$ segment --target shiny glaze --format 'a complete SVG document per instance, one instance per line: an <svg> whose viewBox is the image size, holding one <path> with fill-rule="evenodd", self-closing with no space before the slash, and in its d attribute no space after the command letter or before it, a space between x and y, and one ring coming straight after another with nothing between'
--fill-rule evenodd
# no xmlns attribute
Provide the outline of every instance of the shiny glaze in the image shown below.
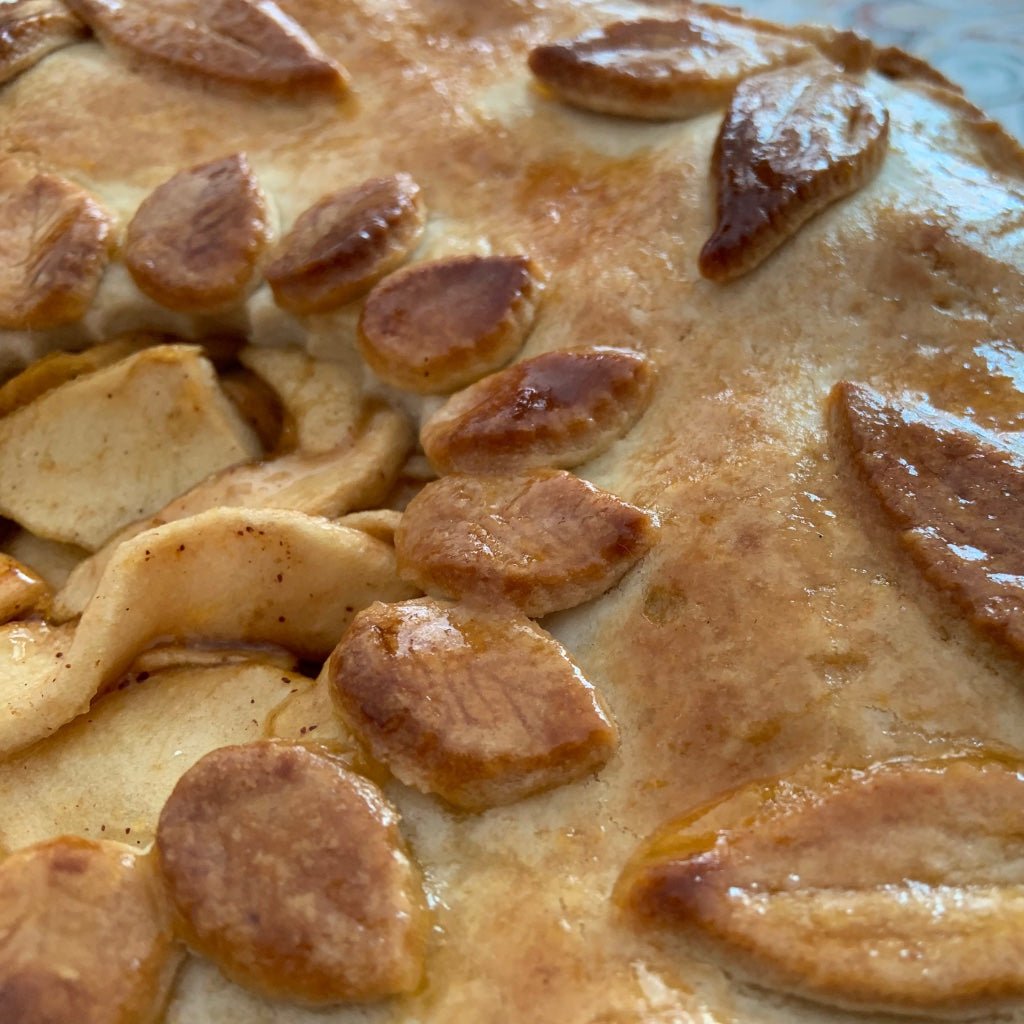
<svg viewBox="0 0 1024 1024"><path fill-rule="evenodd" d="M848 447L854 465L884 509L914 561L933 584L953 597L975 624L1019 653L1024 652L1024 446L1017 437L988 433L969 420L951 415L922 402L885 396L870 388L845 382L837 386L831 397L840 445Z"/></svg>
<svg viewBox="0 0 1024 1024"><path fill-rule="evenodd" d="M377 178L324 196L300 215L283 240L265 273L277 303L291 312L303 314L332 310L358 296L405 260L422 235L425 213L419 186L408 174L398 174L388 178Z"/></svg>
<svg viewBox="0 0 1024 1024"><path fill-rule="evenodd" d="M465 385L502 365L520 349L530 328L541 289L540 272L527 256L473 256L418 264L381 282L367 298L359 323L359 348L365 360L382 379L396 387L424 394L445 393Z"/></svg>
<svg viewBox="0 0 1024 1024"><path fill-rule="evenodd" d="M557 1021L645 1024L683 1019L734 1024L819 1024L862 1019L737 984L719 965L649 930L628 928L608 900L616 875L643 837L669 819L746 782L792 772L806 762L846 765L985 742L1024 752L1024 698L1019 671L939 602L883 527L874 533L862 485L837 472L822 415L826 396L837 379L865 380L881 390L921 389L941 408L975 405L987 426L1012 425L1024 404L1011 379L973 354L988 341L1014 351L1024 304L1020 229L1024 192L1007 160L999 173L986 155L995 138L949 96L871 75L867 81L891 112L891 147L879 175L860 191L808 223L762 269L724 289L699 280L695 259L710 229L714 201L707 173L721 114L662 126L582 115L538 95L525 64L530 48L620 20L664 16L664 5L508 0L393 3L298 0L289 9L359 86L352 104L253 102L148 64L131 73L91 43L58 52L0 92L4 140L76 175L126 222L144 195L174 170L244 149L286 223L339 185L405 169L419 181L433 211L421 258L438 260L454 253L530 251L552 279L523 356L606 340L636 348L658 362L659 378L648 412L613 449L578 470L598 486L659 510L663 524L656 554L604 597L544 622L602 693L620 728L623 743L598 778L481 815L451 814L405 787L391 789L416 858L424 867L437 930L423 990L379 1005L318 1012L257 1001L196 959L181 972L167 1022L189 1024L216 1013L219 1024L352 1022ZM315 341L344 351L345 332L322 327ZM102 288L95 309L104 324L115 295Z"/></svg>
<svg viewBox="0 0 1024 1024"><path fill-rule="evenodd" d="M581 779L601 768L614 751L618 737L597 694L561 646L527 619L426 599L394 605L376 603L359 614L331 659L327 671L338 706L353 731L364 739L373 755L406 784L439 795L459 808L480 811Z"/></svg>
<svg viewBox="0 0 1024 1024"><path fill-rule="evenodd" d="M9 163L0 167L3 194L0 203L0 328L33 329L53 327L80 319L92 301L113 246L112 217L94 198L65 178L49 174L32 174L29 168Z"/></svg>
<svg viewBox="0 0 1024 1024"><path fill-rule="evenodd" d="M814 46L765 29L766 24L738 17L736 12L713 7L701 8L682 18L670 20L646 19L616 22L567 42L546 44L532 50L529 60L532 72L561 98L584 109L636 117L657 119L693 116L723 104L742 77L777 65L795 63L815 55Z"/></svg>
<svg viewBox="0 0 1024 1024"><path fill-rule="evenodd" d="M251 280L268 239L267 205L244 154L235 154L178 173L155 190L140 206L126 230L123 259L139 289L169 308L198 312L210 311L239 301Z"/></svg>
<svg viewBox="0 0 1024 1024"><path fill-rule="evenodd" d="M202 0L143 2L136 0L68 0L68 7L102 39L131 52L134 56L166 63L177 70L257 89L290 92L306 90L343 90L346 84L343 70L327 59L301 26L284 14L272 0Z"/></svg>
<svg viewBox="0 0 1024 1024"><path fill-rule="evenodd" d="M878 99L856 81L822 64L786 69L752 77L740 84L733 96L716 143L713 172L717 182L717 223L700 256L701 274L724 282L752 269L781 244L809 218L829 204L859 188L876 173L884 157L888 136L888 113Z"/></svg>
<svg viewBox="0 0 1024 1024"><path fill-rule="evenodd" d="M1024 778L1020 763L996 758L959 758L933 762L898 761L866 771L805 773L812 777L744 788L657 833L628 864L618 884L617 898L631 913L674 929L695 930L706 941L727 947L732 959L785 988L842 1005L917 1013L944 1013L1012 1005L1024 995L1017 936L1024 909L1024 877L1019 820Z"/></svg>
<svg viewBox="0 0 1024 1024"><path fill-rule="evenodd" d="M569 468L600 453L634 424L648 402L655 375L650 361L636 351L609 347L592 347L547 353L519 363L485 379L452 397L421 429L421 442L434 467L443 472L505 472L540 466Z"/></svg>

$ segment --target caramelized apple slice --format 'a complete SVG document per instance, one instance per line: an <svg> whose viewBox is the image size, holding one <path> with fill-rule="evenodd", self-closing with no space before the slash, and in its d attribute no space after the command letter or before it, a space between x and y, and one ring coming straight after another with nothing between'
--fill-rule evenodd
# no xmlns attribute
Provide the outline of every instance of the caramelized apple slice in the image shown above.
<svg viewBox="0 0 1024 1024"><path fill-rule="evenodd" d="M768 24L746 19L729 10L701 5L676 20L645 19L612 24L567 42L538 46L529 55L531 71L562 100L577 107L601 113L648 119L687 118L726 103L740 79L776 66L792 64L817 54L811 44L788 37Z"/></svg>
<svg viewBox="0 0 1024 1024"><path fill-rule="evenodd" d="M394 540L402 575L430 594L515 606L528 616L540 616L593 599L612 587L653 544L656 530L656 517L566 472L540 471L531 474L493 477L449 476L427 485L407 508Z"/></svg>
<svg viewBox="0 0 1024 1024"><path fill-rule="evenodd" d="M34 174L9 162L0 167L0 329L27 330L56 327L80 319L88 309L108 261L113 242L111 216L89 195L66 179L48 174Z"/></svg>
<svg viewBox="0 0 1024 1024"><path fill-rule="evenodd" d="M870 770L839 773L810 790L793 784L749 787L665 830L648 843L626 868L617 887L618 900L641 918L686 931L719 948L731 964L746 967L759 981L829 1003L910 1013L976 1014L1024 997L1024 966L1019 955L1024 916L1024 883L1019 822L1024 790L1023 766L991 761L953 759L929 764L901 762Z"/></svg>
<svg viewBox="0 0 1024 1024"><path fill-rule="evenodd" d="M49 588L42 578L29 568L7 554L0 553L0 625L35 609L44 608L48 605L50 597Z"/></svg>
<svg viewBox="0 0 1024 1024"><path fill-rule="evenodd" d="M343 717L379 761L385 763L400 780L423 791L438 794L457 807L477 811L507 803L580 779L601 767L614 751L618 737L599 698L560 644L525 617L471 610L462 606L427 599L388 605L376 603L359 614L325 668Z"/></svg>
<svg viewBox="0 0 1024 1024"><path fill-rule="evenodd" d="M423 394L447 393L470 383L508 361L520 349L531 326L542 285L536 266L526 256L471 256L418 264L392 276L378 285L368 297L359 324L359 347L368 364L384 381L399 388Z"/></svg>
<svg viewBox="0 0 1024 1024"><path fill-rule="evenodd" d="M56 388L0 420L0 511L39 535L93 549L103 544L114 532L143 515L151 515L176 496L217 471L260 454L258 441L220 390L213 368L194 345L167 345L150 348ZM169 440L174 444L173 458L167 452Z"/></svg>
<svg viewBox="0 0 1024 1024"><path fill-rule="evenodd" d="M335 91L347 87L343 69L326 57L309 35L271 0L66 0L68 6L106 42L142 57L164 63L179 70L258 89L300 93L313 89Z"/></svg>
<svg viewBox="0 0 1024 1024"><path fill-rule="evenodd" d="M4 810L0 826L0 843L12 849L62 833L119 839L139 847L152 842L161 808L181 775L205 754L228 743L243 743L261 738L271 716L285 701L310 692L314 681L275 665L251 660L258 652L249 650L249 661L170 668L145 674L135 671L114 691L98 699L84 715L25 752L0 763L0 803Z"/></svg>
<svg viewBox="0 0 1024 1024"><path fill-rule="evenodd" d="M372 783L346 770L333 758L292 743L264 742L219 749L203 758L179 782L160 816L157 837L160 862L172 901L184 923L188 944L213 960L233 980L264 995L316 1004L371 999L413 990L422 974L426 918L419 882L398 831L398 815Z"/></svg>
<svg viewBox="0 0 1024 1024"><path fill-rule="evenodd" d="M428 458L439 472L487 473L514 472L541 466L569 468L596 456L630 428L647 405L654 378L652 363L638 352L624 348L590 347L544 353L486 378L451 397L421 428L421 441Z"/></svg>
<svg viewBox="0 0 1024 1024"><path fill-rule="evenodd" d="M158 187L141 205L127 228L123 257L130 274L141 291L168 308L186 312L212 312L239 302L252 279L258 259L268 239L266 203L244 154L238 153L182 171Z"/></svg>
<svg viewBox="0 0 1024 1024"><path fill-rule="evenodd" d="M717 281L728 281L752 270L811 218L832 203L858 190L876 174L884 158L888 140L888 113L877 97L852 78L818 63L807 67L785 68L748 78L737 88L719 133L713 159L713 171L717 184L717 218L714 230L702 249L699 264L702 275Z"/></svg>
<svg viewBox="0 0 1024 1024"><path fill-rule="evenodd" d="M84 27L59 0L7 0L0 8L0 84L9 81L38 62L49 53L79 40L84 34Z"/></svg>
<svg viewBox="0 0 1024 1024"><path fill-rule="evenodd" d="M153 1024L160 1019L180 954L174 940L168 909L150 858L139 857L121 844L65 836L16 852L0 864L0 1003L4 1021L14 1024L71 1024Z"/></svg>
<svg viewBox="0 0 1024 1024"><path fill-rule="evenodd" d="M956 601L976 626L1020 653L1024 653L1024 446L1013 436L992 434L970 421L945 413L921 401L889 399L866 386L845 382L837 385L830 397L840 443L851 453L853 462L897 530L904 546L927 578Z"/></svg>
<svg viewBox="0 0 1024 1024"><path fill-rule="evenodd" d="M353 300L405 261L421 237L426 217L419 187L408 174L399 174L374 180L327 195L301 215L282 241L277 256L264 272L278 305L296 314L326 312Z"/></svg>

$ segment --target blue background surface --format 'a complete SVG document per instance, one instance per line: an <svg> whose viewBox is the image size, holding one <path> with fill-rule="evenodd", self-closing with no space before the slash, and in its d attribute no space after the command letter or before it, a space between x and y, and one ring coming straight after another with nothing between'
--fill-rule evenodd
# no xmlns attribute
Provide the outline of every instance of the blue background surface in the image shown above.
<svg viewBox="0 0 1024 1024"><path fill-rule="evenodd" d="M784 22L821 22L856 29L881 44L897 45L923 58L964 87L966 94L1017 136L1024 140L1024 0L909 0L861 2L854 0L740 0L742 6L750 13Z"/></svg>

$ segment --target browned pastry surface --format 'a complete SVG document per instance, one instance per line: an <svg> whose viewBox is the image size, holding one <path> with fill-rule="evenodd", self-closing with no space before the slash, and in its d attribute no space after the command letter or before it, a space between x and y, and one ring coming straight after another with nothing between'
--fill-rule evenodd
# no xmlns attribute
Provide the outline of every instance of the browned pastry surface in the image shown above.
<svg viewBox="0 0 1024 1024"><path fill-rule="evenodd" d="M82 1024L152 1024L161 1019L170 983L181 955L172 933L170 912L150 857L142 857L120 844L65 836L23 849L0 864L0 1013L5 1021L32 1024L71 1021Z"/></svg>
<svg viewBox="0 0 1024 1024"><path fill-rule="evenodd" d="M410 264L461 257L526 253L548 280L522 358L578 346L625 346L652 358L659 371L649 407L630 432L573 472L630 503L656 509L662 524L654 549L606 595L542 621L599 692L619 730L620 746L597 776L479 814L458 813L396 781L386 784L433 909L423 986L370 1007L341 1007L323 1015L251 995L193 956L178 976L167 1016L168 1024L409 1024L548 1024L829 1024L890 1021L882 1010L863 1015L792 998L739 977L728 955L710 960L671 929L652 928L610 900L622 867L663 823L747 784L807 770L812 791L824 766L855 770L898 755L932 759L964 748L1024 753L1024 697L1019 660L966 623L915 568L874 497L835 454L823 410L837 380L859 381L888 396L908 392L997 434L1023 425L1024 193L1018 150L952 91L902 61L897 82L871 70L859 81L889 112L889 144L876 177L811 220L755 269L727 285L701 278L697 259L715 221L711 161L725 106L684 122L639 122L571 109L538 86L527 65L531 48L632 18L683 15L675 3L407 0L284 0L282 7L352 79L348 98L259 96L105 50L96 40L60 49L5 85L0 97L0 144L46 174L58 174L84 188L125 225L151 190L188 167L245 151L283 236L322 196L403 172L419 184L430 217ZM22 360L32 344L99 340L135 327L205 332L211 324L147 305L115 259L83 321L39 339L9 331L3 342ZM335 314L290 317L262 289L222 323L267 341L300 340L318 355L356 366L359 301ZM312 709L295 723L322 723L323 691L298 694ZM995 837L994 857L1013 858L1016 847ZM412 463L409 480L430 476Z"/></svg>

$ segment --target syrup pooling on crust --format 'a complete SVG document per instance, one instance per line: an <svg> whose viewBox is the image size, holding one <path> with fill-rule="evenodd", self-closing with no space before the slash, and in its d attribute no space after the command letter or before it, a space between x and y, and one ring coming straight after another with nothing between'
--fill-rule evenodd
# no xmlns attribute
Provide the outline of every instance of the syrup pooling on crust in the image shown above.
<svg viewBox="0 0 1024 1024"><path fill-rule="evenodd" d="M584 347L541 354L483 379L451 397L421 428L422 447L435 468L442 472L485 473L512 472L542 466L570 468L595 456L632 427L646 407L654 381L653 365L644 355L630 349L607 347Z"/></svg>
<svg viewBox="0 0 1024 1024"><path fill-rule="evenodd" d="M94 199L70 181L56 175L32 172L9 161L0 165L0 328L17 330L50 328L79 320L89 309L113 245L111 217Z"/></svg>
<svg viewBox="0 0 1024 1024"><path fill-rule="evenodd" d="M97 33L101 40L144 60L153 60L185 72L258 89L300 94L306 90L343 91L346 87L345 73L339 66L327 59L309 35L271 0L66 0L68 6Z"/></svg>
<svg viewBox="0 0 1024 1024"><path fill-rule="evenodd" d="M189 944L213 959L223 971L243 985L269 996L314 1004L373 999L412 990L421 979L426 921L419 881L398 831L398 815L372 783L346 770L332 758L297 745L269 742L222 748L206 756L180 780L161 814L156 838L161 867Z"/></svg>
<svg viewBox="0 0 1024 1024"><path fill-rule="evenodd" d="M746 787L657 834L628 864L616 889L619 902L641 921L682 930L722 950L732 963L757 972L758 979L818 1000L859 1008L908 1013L977 1014L1024 997L1019 935L1024 924L1024 876L1020 827L1024 774L1016 763L956 758L932 763L898 762L869 770L836 773L810 786L787 783Z"/></svg>
<svg viewBox="0 0 1024 1024"><path fill-rule="evenodd" d="M617 735L599 698L559 643L523 616L492 613L428 599L389 605L377 603L360 613L332 657L327 669L337 703L347 723L368 745L372 754L405 783L439 795L458 807L474 811L506 803L579 779L601 767L616 748Z"/></svg>
<svg viewBox="0 0 1024 1024"><path fill-rule="evenodd" d="M66 836L15 852L0 864L0 1019L13 1024L155 1024L160 1020L179 955L172 933L169 913L150 860L119 844Z"/></svg>
<svg viewBox="0 0 1024 1024"><path fill-rule="evenodd" d="M1015 437L986 431L969 420L946 413L918 400L889 398L866 386L846 382L836 385L831 398L837 440L888 516L909 554L928 579L964 609L973 624L1024 655L1024 449Z"/></svg>
<svg viewBox="0 0 1024 1024"><path fill-rule="evenodd" d="M530 617L540 616L588 601L612 587L653 545L657 528L657 517L567 472L543 470L531 474L485 477L451 475L427 485L407 508L394 540L401 575L432 595L514 606Z"/></svg>
<svg viewBox="0 0 1024 1024"><path fill-rule="evenodd" d="M772 71L745 80L736 90L719 133L713 157L713 172L717 188L715 229L701 251L699 264L702 275L721 282L730 280L752 270L818 212L861 187L874 176L883 161L888 142L888 113L880 101L858 81L821 63Z"/></svg>
<svg viewBox="0 0 1024 1024"><path fill-rule="evenodd" d="M656 119L687 118L725 104L740 79L778 65L787 65L811 58L817 52L813 46L772 30L764 23L749 21L721 8L701 7L676 20L645 19L629 22L617 22L567 42L549 44L535 48L528 58L532 72L562 100L584 109L629 117Z"/></svg>
<svg viewBox="0 0 1024 1024"><path fill-rule="evenodd" d="M29 612L47 610L50 596L49 588L41 577L32 570L7 554L0 553L0 625Z"/></svg>
<svg viewBox="0 0 1024 1024"><path fill-rule="evenodd" d="M244 154L235 154L176 173L147 197L126 229L123 259L138 288L165 307L188 312L210 312L239 301L252 280L258 258L266 245L268 231L265 201Z"/></svg>
<svg viewBox="0 0 1024 1024"><path fill-rule="evenodd" d="M265 271L277 305L295 314L306 314L330 311L354 299L403 263L421 238L426 216L419 186L408 174L397 174L390 177L372 179L357 186L329 194L305 211L282 241L272 262Z"/></svg>
<svg viewBox="0 0 1024 1024"><path fill-rule="evenodd" d="M31 67L50 52L80 40L84 34L84 27L60 0L10 0L0 6L0 85Z"/></svg>
<svg viewBox="0 0 1024 1024"><path fill-rule="evenodd" d="M359 347L368 364L384 381L399 388L421 394L435 394L453 391L500 367L519 351L530 329L542 286L539 271L527 256L471 256L417 264L382 281L368 296L359 323Z"/></svg>

